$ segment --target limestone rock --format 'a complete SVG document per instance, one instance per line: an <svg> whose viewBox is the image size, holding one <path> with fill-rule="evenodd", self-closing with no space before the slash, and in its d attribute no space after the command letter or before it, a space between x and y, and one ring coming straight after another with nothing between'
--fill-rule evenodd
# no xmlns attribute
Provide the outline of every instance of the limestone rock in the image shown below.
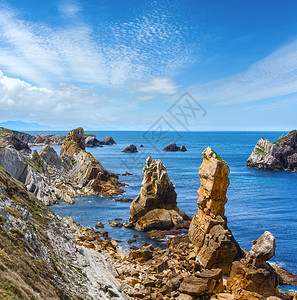
<svg viewBox="0 0 297 300"><path fill-rule="evenodd" d="M163 151L168 151L172 152L179 151L183 152L187 151L186 147L184 145L180 146L180 147L175 144L177 143L173 143L169 145L164 148Z"/></svg>
<svg viewBox="0 0 297 300"><path fill-rule="evenodd" d="M259 140L247 162L247 166L252 168L272 170L282 170L287 169L297 171L297 130L291 130L286 136L282 135L277 141L273 143L263 138Z"/></svg>
<svg viewBox="0 0 297 300"><path fill-rule="evenodd" d="M265 261L273 256L275 249L275 240L270 232L265 232L253 245L251 251L247 253L246 258L243 258L239 261L234 261L231 269L230 276L227 283L227 290L230 291L236 295L241 295L242 297L246 294L253 293L264 297L275 296L279 294L278 288L279 278L275 270Z"/></svg>
<svg viewBox="0 0 297 300"><path fill-rule="evenodd" d="M212 149L208 147L203 152L203 161L199 171L201 185L198 191L198 212L193 218L189 230L189 239L194 244L198 257L205 268L209 269L214 268L221 268L224 274L228 274L232 263L235 258L242 255L240 248L227 226L227 220L224 214L225 210L224 206L227 201L226 194L229 183L229 165L219 157Z"/></svg>
<svg viewBox="0 0 297 300"><path fill-rule="evenodd" d="M103 145L112 145L116 144L116 143L112 137L110 136L108 136L104 138L100 143Z"/></svg>
<svg viewBox="0 0 297 300"><path fill-rule="evenodd" d="M69 133L68 133L66 138L63 143L61 149L60 154L61 156L64 152L67 155L73 155L78 154L81 150L85 150L85 139L84 132L83 128L79 128L71 130Z"/></svg>
<svg viewBox="0 0 297 300"><path fill-rule="evenodd" d="M85 141L85 147L101 147L101 143L100 142L96 137L97 136L88 135L90 136L86 136Z"/></svg>
<svg viewBox="0 0 297 300"><path fill-rule="evenodd" d="M140 230L167 229L183 222L183 215L179 213L176 200L177 196L175 191L175 187L169 177L165 167L161 161L157 160L153 160L149 157L146 162L146 165L143 169L144 176L140 193L131 204L130 209L130 222L134 224L136 229Z"/></svg>
<svg viewBox="0 0 297 300"><path fill-rule="evenodd" d="M258 240L253 242L253 245L250 252L249 251L249 256L252 258L257 258L266 261L272 258L275 254L275 238L270 232L266 231L265 232Z"/></svg>
<svg viewBox="0 0 297 300"><path fill-rule="evenodd" d="M28 134L10 130L2 127L0 127L0 147L12 146L17 150L23 153L31 153L31 150L26 142L25 142L20 139Z"/></svg>
<svg viewBox="0 0 297 300"><path fill-rule="evenodd" d="M138 151L135 145L133 144L131 144L125 148L122 152L133 153L138 152Z"/></svg>

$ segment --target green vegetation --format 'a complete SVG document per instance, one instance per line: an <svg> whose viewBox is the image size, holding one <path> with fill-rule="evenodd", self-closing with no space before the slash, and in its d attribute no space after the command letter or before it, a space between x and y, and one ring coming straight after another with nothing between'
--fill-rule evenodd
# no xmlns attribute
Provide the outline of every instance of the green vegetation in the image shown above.
<svg viewBox="0 0 297 300"><path fill-rule="evenodd" d="M293 137L291 136L297 132L297 130L294 130L290 131L287 135L282 137L278 140L272 143L278 146L279 147L281 145L290 138Z"/></svg>
<svg viewBox="0 0 297 300"><path fill-rule="evenodd" d="M216 155L216 159L219 161L224 162L224 160L216 153L218 152L215 152L212 148L213 153Z"/></svg>
<svg viewBox="0 0 297 300"><path fill-rule="evenodd" d="M268 154L265 150L261 145L257 144L255 148L255 154L258 155L266 156Z"/></svg>

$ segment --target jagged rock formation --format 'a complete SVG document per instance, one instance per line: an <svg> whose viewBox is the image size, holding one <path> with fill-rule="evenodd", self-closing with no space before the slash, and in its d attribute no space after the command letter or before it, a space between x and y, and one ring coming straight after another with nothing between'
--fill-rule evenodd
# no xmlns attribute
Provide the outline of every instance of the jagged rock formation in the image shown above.
<svg viewBox="0 0 297 300"><path fill-rule="evenodd" d="M30 156L25 158L17 151L11 147L4 148L0 148L0 165L14 178L18 180L24 184L29 192L33 193L36 197L46 205L51 205L58 202L58 198L56 194L57 190L51 186L50 179L50 175L46 163L41 159L36 150L33 150Z"/></svg>
<svg viewBox="0 0 297 300"><path fill-rule="evenodd" d="M203 152L203 161L199 171L201 185L198 191L198 212L193 218L189 230L189 235L190 241L194 244L198 257L205 268L209 269L214 268L218 268L222 269L223 274L228 274L234 259L242 255L240 248L227 226L227 220L224 214L225 210L224 206L227 201L226 193L229 185L229 180L228 176L230 172L228 164L219 157L212 149L208 147Z"/></svg>
<svg viewBox="0 0 297 300"><path fill-rule="evenodd" d="M184 217L186 217L184 213L179 211L176 200L177 196L174 186L168 175L165 167L161 161L157 160L153 160L149 157L146 161L146 165L143 169L144 176L140 193L131 204L130 209L130 213L129 226L133 226L136 229L146 231L156 229L166 229L171 228L178 224L183 223Z"/></svg>
<svg viewBox="0 0 297 300"><path fill-rule="evenodd" d="M101 143L96 137L96 136L89 135L85 137L85 146L88 147L102 147L101 144Z"/></svg>
<svg viewBox="0 0 297 300"><path fill-rule="evenodd" d="M263 138L259 140L254 149L247 162L247 166L252 168L272 170L282 170L287 169L297 171L297 130L292 130L285 136L281 136L278 141L273 143Z"/></svg>
<svg viewBox="0 0 297 300"><path fill-rule="evenodd" d="M27 143L23 141L27 138L27 134L15 131L14 131L0 127L0 147L5 147L9 146L9 145L13 147L17 150L23 153L31 153L31 151Z"/></svg>
<svg viewBox="0 0 297 300"><path fill-rule="evenodd" d="M184 145L180 146L180 147L175 144L177 143L173 143L169 145L164 148L163 151L167 151L172 152L179 151L183 152L187 151L186 147Z"/></svg>
<svg viewBox="0 0 297 300"><path fill-rule="evenodd" d="M133 153L138 152L137 147L133 144L131 144L125 148L122 152Z"/></svg>
<svg viewBox="0 0 297 300"><path fill-rule="evenodd" d="M72 197L83 194L93 194L105 196L116 196L124 192L120 187L123 185L118 181L118 176L113 173L109 172L103 167L99 161L94 158L91 154L85 151L85 143L84 132L82 128L78 128L69 132L61 147L60 158L66 155L72 162L72 166L67 170L66 183L59 180L55 180L55 186Z"/></svg>
<svg viewBox="0 0 297 300"><path fill-rule="evenodd" d="M275 239L270 232L266 231L257 241L253 241L253 245L250 251L247 253L246 257L238 261L233 262L230 274L227 284L227 289L231 292L236 295L236 299L261 299L259 295L263 297L278 296L279 294L278 288L279 278L276 272L266 261L272 258L275 253Z"/></svg>
<svg viewBox="0 0 297 300"><path fill-rule="evenodd" d="M0 166L0 258L0 299L7 299L114 299L114 295L121 299L128 299L121 291L120 285L114 278L115 272L106 255L97 253L82 246L78 246L73 236L59 217L53 211L42 204L30 193L26 189L24 185L13 178Z"/></svg>
<svg viewBox="0 0 297 300"><path fill-rule="evenodd" d="M116 143L112 137L110 136L105 137L101 142L100 141L101 145L112 145L116 144Z"/></svg>

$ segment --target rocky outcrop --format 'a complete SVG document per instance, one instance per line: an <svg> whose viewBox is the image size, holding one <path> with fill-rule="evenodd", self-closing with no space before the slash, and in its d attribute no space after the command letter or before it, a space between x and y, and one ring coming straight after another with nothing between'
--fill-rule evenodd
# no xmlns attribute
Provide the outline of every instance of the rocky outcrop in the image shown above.
<svg viewBox="0 0 297 300"><path fill-rule="evenodd" d="M177 196L174 186L168 175L165 167L161 161L157 160L153 160L149 157L146 162L146 165L143 169L144 176L140 193L132 203L130 207L130 213L129 226L133 226L138 230L146 231L156 229L167 229L183 222L185 214L179 211L176 200Z"/></svg>
<svg viewBox="0 0 297 300"><path fill-rule="evenodd" d="M270 232L266 231L257 241L253 241L253 245L251 249L247 254L246 257L238 261L233 262L229 278L227 284L227 289L231 292L236 295L237 299L254 299L255 295L259 295L263 297L278 296L279 294L278 288L279 278L275 271L266 261L273 257L275 252L275 239Z"/></svg>
<svg viewBox="0 0 297 300"><path fill-rule="evenodd" d="M133 153L138 152L137 147L133 144L131 144L125 148L122 152L131 153Z"/></svg>
<svg viewBox="0 0 297 300"><path fill-rule="evenodd" d="M22 138L24 139L28 136L24 133L14 131L1 127L0 128L0 147L5 148L3 147L11 146L17 150L23 153L31 153L31 150L26 142L22 141L21 137Z"/></svg>
<svg viewBox="0 0 297 300"><path fill-rule="evenodd" d="M34 135L29 139L28 143L31 145L47 145L45 144L54 145L62 145L63 142L66 137L65 135L56 135L48 133L39 133L35 135Z"/></svg>
<svg viewBox="0 0 297 300"><path fill-rule="evenodd" d="M0 165L0 245L1 249L0 290L1 299L102 299L127 299L119 283L114 277L116 272L108 255L94 251L78 245L74 238L62 220L50 209L42 204L30 193L26 189L23 184L14 179Z"/></svg>
<svg viewBox="0 0 297 300"><path fill-rule="evenodd" d="M88 147L102 147L101 144L101 142L95 137L97 136L88 135L87 137L86 135L85 142L85 146Z"/></svg>
<svg viewBox="0 0 297 300"><path fill-rule="evenodd" d="M118 176L113 173L109 172L102 166L100 162L93 157L90 153L85 151L85 143L84 132L82 128L78 128L69 132L61 148L60 155L60 159L66 156L72 162L72 166L68 168L63 180L55 180L55 186L71 197L73 197L84 194L92 194L106 196L116 196L125 192L119 187L123 186L118 180Z"/></svg>
<svg viewBox="0 0 297 300"><path fill-rule="evenodd" d="M116 143L112 137L110 136L105 137L101 142L100 141L101 145L112 145L116 144Z"/></svg>
<svg viewBox="0 0 297 300"><path fill-rule="evenodd" d="M47 168L46 163L41 159L36 150L33 150L30 157L25 158L17 151L11 147L4 148L0 148L0 165L14 178L20 181L26 186L28 191L32 193L41 201L46 205L51 205L58 202L57 191L54 187L51 186L50 179L50 175Z"/></svg>
<svg viewBox="0 0 297 300"><path fill-rule="evenodd" d="M183 152L187 151L186 147L184 145L180 146L180 147L175 144L177 143L173 143L169 145L164 148L163 151L168 151L172 152L179 151Z"/></svg>
<svg viewBox="0 0 297 300"><path fill-rule="evenodd" d="M247 162L247 166L253 168L271 170L282 170L287 169L297 171L297 130L292 130L285 136L281 136L278 141L273 143L263 138L259 140L254 149Z"/></svg>
<svg viewBox="0 0 297 300"><path fill-rule="evenodd" d="M223 274L228 274L234 259L242 255L240 248L227 226L227 220L224 214L225 210L225 204L227 201L226 193L229 185L229 165L219 157L212 149L208 147L203 152L203 161L199 171L201 185L198 191L198 212L193 218L189 230L189 238L194 245L199 259L205 268L209 269L214 268L218 268L222 269Z"/></svg>

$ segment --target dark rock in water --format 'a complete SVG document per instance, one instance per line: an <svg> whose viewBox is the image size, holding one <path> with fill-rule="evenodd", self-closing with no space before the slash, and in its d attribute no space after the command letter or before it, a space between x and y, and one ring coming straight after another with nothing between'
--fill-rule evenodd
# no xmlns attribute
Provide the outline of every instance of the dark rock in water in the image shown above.
<svg viewBox="0 0 297 300"><path fill-rule="evenodd" d="M95 226L95 229L102 228L104 228L104 224L100 221L99 220Z"/></svg>
<svg viewBox="0 0 297 300"><path fill-rule="evenodd" d="M173 143L169 145L164 148L163 151L167 151L172 152L179 151L183 152L187 151L186 147L183 145L179 147L180 146L178 146L174 143Z"/></svg>
<svg viewBox="0 0 297 300"><path fill-rule="evenodd" d="M272 266L275 270L278 275L279 275L280 281L279 283L282 285L297 285L297 275L287 270L280 267L276 264L272 265Z"/></svg>
<svg viewBox="0 0 297 300"><path fill-rule="evenodd" d="M121 175L124 176L130 176L134 174L128 172L127 170L126 172Z"/></svg>
<svg viewBox="0 0 297 300"><path fill-rule="evenodd" d="M100 141L94 136L89 135L89 137L88 135L85 139L85 146L88 147L102 147Z"/></svg>
<svg viewBox="0 0 297 300"><path fill-rule="evenodd" d="M138 151L135 145L133 144L131 144L125 148L122 152L124 152L133 153L138 152Z"/></svg>
<svg viewBox="0 0 297 300"><path fill-rule="evenodd" d="M286 136L282 135L279 140L273 143L266 139L262 138L258 141L254 149L247 162L247 166L253 168L271 170L282 170L287 169L297 171L297 130L291 130Z"/></svg>
<svg viewBox="0 0 297 300"><path fill-rule="evenodd" d="M140 147L144 147L141 143Z"/></svg>
<svg viewBox="0 0 297 300"><path fill-rule="evenodd" d="M103 145L112 145L116 144L116 143L112 137L110 136L108 136L104 138L100 143Z"/></svg>
<svg viewBox="0 0 297 300"><path fill-rule="evenodd" d="M116 198L115 201L120 202L131 202L134 200L130 198Z"/></svg>

